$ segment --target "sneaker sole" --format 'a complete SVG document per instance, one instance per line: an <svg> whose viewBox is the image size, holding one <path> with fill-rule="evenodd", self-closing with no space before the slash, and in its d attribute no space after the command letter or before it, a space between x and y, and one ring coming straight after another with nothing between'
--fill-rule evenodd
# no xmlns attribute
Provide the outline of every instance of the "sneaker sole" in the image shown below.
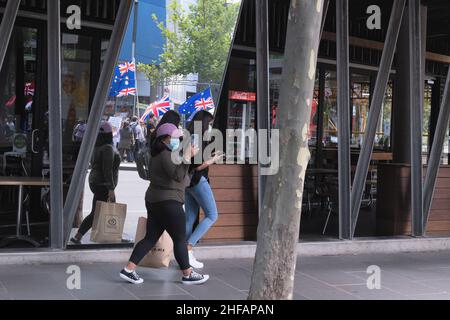
<svg viewBox="0 0 450 320"><path fill-rule="evenodd" d="M140 279L140 281L137 281L133 280L126 276L121 273L119 273L120 277L125 280L131 283L136 284L140 284L144 282L143 279Z"/></svg>
<svg viewBox="0 0 450 320"><path fill-rule="evenodd" d="M202 280L196 281L183 281L182 279L182 284L187 285L199 285L203 284L209 280L209 275L204 275L204 278Z"/></svg>

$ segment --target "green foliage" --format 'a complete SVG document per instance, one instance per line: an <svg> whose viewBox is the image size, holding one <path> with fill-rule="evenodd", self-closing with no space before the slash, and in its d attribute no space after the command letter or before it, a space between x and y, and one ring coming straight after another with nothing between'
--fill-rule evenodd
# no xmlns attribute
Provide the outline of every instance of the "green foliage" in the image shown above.
<svg viewBox="0 0 450 320"><path fill-rule="evenodd" d="M210 81L216 83L220 82L224 71L232 38L233 31L236 23L239 9L239 3L230 3L226 0L198 0L198 3L190 6L188 12L183 9L177 0L170 3L169 10L168 25L158 21L155 15L153 19L157 24L166 40L164 51L160 56L160 75L168 76L187 75L191 73L198 73L200 81ZM149 70L148 75L155 76L154 70Z"/></svg>
<svg viewBox="0 0 450 320"><path fill-rule="evenodd" d="M137 66L137 70L143 73L146 77L146 78L150 80L152 86L153 85L161 85L166 77L167 79L167 74L161 66L158 66L156 62L154 60L152 64L148 64L138 63Z"/></svg>

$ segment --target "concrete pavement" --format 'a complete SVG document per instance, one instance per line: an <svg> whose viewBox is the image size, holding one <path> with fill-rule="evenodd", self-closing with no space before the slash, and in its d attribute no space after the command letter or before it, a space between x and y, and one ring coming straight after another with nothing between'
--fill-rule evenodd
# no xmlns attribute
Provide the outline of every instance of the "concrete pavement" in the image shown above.
<svg viewBox="0 0 450 320"><path fill-rule="evenodd" d="M203 286L184 286L177 281L181 280L175 263L167 269L139 269L139 273L146 281L141 285L132 285L124 282L117 276L123 263L83 263L78 265L81 271L81 289L68 290L66 281L70 275L66 273L69 264L8 265L0 266L0 299L96 299L103 300L121 299L131 300L146 299L193 300L202 299L239 300L246 299L250 283L252 266L252 259L219 259L206 261L205 272L211 274L211 280ZM295 283L294 299L303 300L354 300L377 299L402 300L407 299L450 299L450 251L434 252L382 254L311 257L299 257L298 262ZM381 271L380 283L381 289L367 289L367 267L377 265Z"/></svg>

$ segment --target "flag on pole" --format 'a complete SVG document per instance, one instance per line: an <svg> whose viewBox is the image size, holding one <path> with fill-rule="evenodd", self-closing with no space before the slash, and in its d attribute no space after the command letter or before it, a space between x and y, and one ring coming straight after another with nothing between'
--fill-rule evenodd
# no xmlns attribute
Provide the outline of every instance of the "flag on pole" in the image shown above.
<svg viewBox="0 0 450 320"><path fill-rule="evenodd" d="M123 88L125 89L121 89L117 95L117 97L120 97L130 95L135 95L136 93L136 88Z"/></svg>
<svg viewBox="0 0 450 320"><path fill-rule="evenodd" d="M131 72L135 72L135 64L134 60L131 62L126 62L122 64L119 64L119 71L121 76L123 76L128 73Z"/></svg>
<svg viewBox="0 0 450 320"><path fill-rule="evenodd" d="M109 96L116 97L120 97L130 95L136 95L137 90L136 83L136 76L135 72L136 70L134 61L130 62L126 62L116 66L110 91Z"/></svg>
<svg viewBox="0 0 450 320"><path fill-rule="evenodd" d="M145 122L149 119L151 114L155 115L153 116L159 117L163 115L169 110L173 109L173 107L171 104L168 94L161 99L154 102L146 109L140 120L144 122Z"/></svg>
<svg viewBox="0 0 450 320"><path fill-rule="evenodd" d="M179 113L186 115L192 115L201 110L206 110L206 111L214 109L215 107L212 97L210 88L208 88L201 92L194 95L184 102L179 108Z"/></svg>

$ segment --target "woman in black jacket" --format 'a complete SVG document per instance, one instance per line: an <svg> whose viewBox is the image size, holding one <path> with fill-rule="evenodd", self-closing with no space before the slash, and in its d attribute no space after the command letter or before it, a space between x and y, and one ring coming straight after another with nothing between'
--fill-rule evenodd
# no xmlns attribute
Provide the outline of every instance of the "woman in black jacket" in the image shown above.
<svg viewBox="0 0 450 320"><path fill-rule="evenodd" d="M114 191L118 183L118 173L121 160L119 155L115 150L113 146L113 141L112 128L109 122L103 121L97 139L91 164L91 171L89 177L89 186L94 195L90 214L84 219L76 235L71 239L71 243L80 244L82 238L92 226L94 218L96 205L96 201L108 201L115 202L115 193Z"/></svg>

